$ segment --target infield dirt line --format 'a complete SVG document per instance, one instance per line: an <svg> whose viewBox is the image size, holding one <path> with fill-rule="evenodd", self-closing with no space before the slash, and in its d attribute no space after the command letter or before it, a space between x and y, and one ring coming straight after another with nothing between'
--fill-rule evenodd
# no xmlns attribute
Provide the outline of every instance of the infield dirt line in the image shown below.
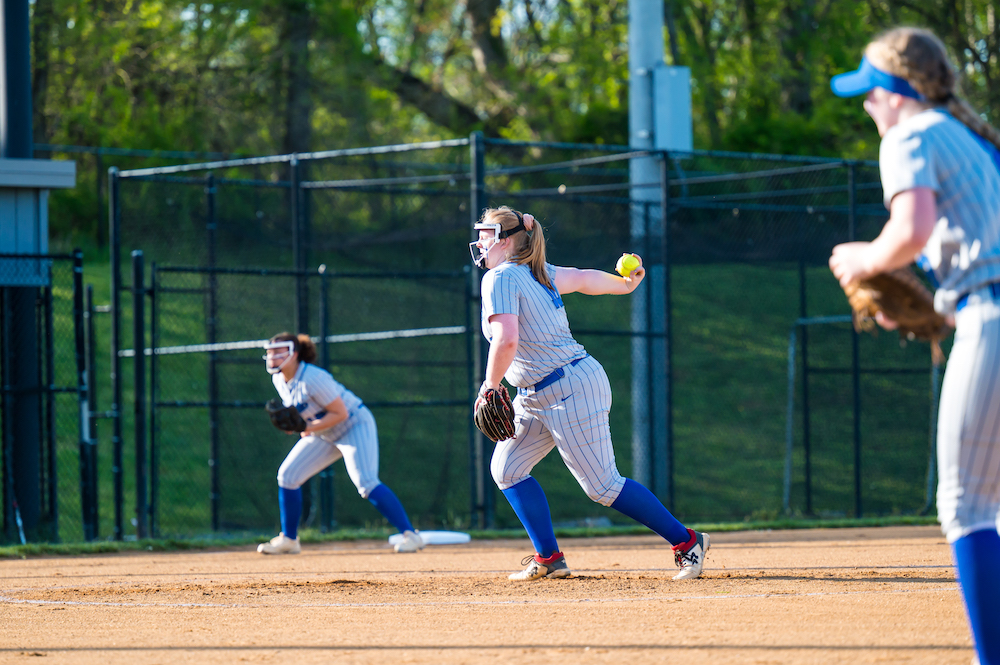
<svg viewBox="0 0 1000 665"><path fill-rule="evenodd" d="M240 576L277 576L292 577L324 575L344 575L395 576L404 575L423 576L498 575L505 576L510 573L509 569L484 570L480 569L453 570L415 569L397 570L375 570L369 571L328 569L320 571L313 570L291 571L214 571L201 574L213 577ZM845 570L897 570L952 569L953 564L905 565L851 565L838 566L758 566L704 567L704 573L727 573L745 571ZM600 574L645 573L675 573L674 568L585 568L573 567L574 573ZM177 577L190 575L183 580L188 581L201 578L185 573L164 574L160 573L114 573L114 577L122 578ZM107 577L99 572L89 575L59 575L59 579L66 579L92 577ZM30 579L24 576L5 578L0 575L0 581L7 579ZM52 579L51 575L39 575L33 579ZM80 584L73 587L46 587L50 589L59 588L76 588Z"/></svg>
<svg viewBox="0 0 1000 665"><path fill-rule="evenodd" d="M356 608L472 606L544 605L566 604L650 602L669 602L703 600L726 600L774 598L901 594L925 593L946 591L953 592L958 591L957 585L949 584L947 586L919 589L898 589L833 592L781 593L740 594L721 593L710 596L665 596L605 598L510 600L487 601L483 600L367 603L315 603L295 604L281 603L277 604L263 603L257 604L235 603L137 603L117 602L19 599L0 596L0 603L12 604L126 607L197 607L247 609L270 608L313 608L320 607L339 608Z"/></svg>

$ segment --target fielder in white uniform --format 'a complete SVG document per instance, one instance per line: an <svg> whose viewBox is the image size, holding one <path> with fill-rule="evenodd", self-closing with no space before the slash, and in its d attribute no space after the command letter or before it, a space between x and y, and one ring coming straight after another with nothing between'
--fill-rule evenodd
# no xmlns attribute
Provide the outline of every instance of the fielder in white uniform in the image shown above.
<svg viewBox="0 0 1000 665"><path fill-rule="evenodd" d="M316 357L316 348L308 336L282 333L272 338L266 346L266 367L284 406L294 406L308 425L278 470L279 504L282 529L278 536L258 546L258 552L266 554L299 553L301 549L297 533L302 506L302 485L310 478L341 458L345 461L348 474L361 496L374 505L404 536L402 542L395 546L395 552L414 552L423 548L424 544L394 493L378 479L379 457L377 430L373 415L357 396L334 379L330 373L312 363Z"/></svg>
<svg viewBox="0 0 1000 665"><path fill-rule="evenodd" d="M647 488L617 472L609 422L612 392L604 368L572 337L561 295L575 291L591 295L632 293L646 273L641 265L625 278L602 271L553 266L545 261L545 241L540 224L530 215L502 207L487 210L475 226L480 238L469 246L477 266L488 269L482 281L482 326L490 348L483 390L500 387L501 378L517 388L514 438L498 442L491 461L492 476L524 526L536 551L522 562L527 568L509 577L518 581L567 577L571 573L554 535L549 508L542 488L530 474L533 467L555 447L567 466L591 500L615 509L649 527L672 544L677 566L682 570L673 579L691 579L700 576L709 546L709 536L682 526Z"/></svg>
<svg viewBox="0 0 1000 665"><path fill-rule="evenodd" d="M941 392L937 445L940 475L937 496L938 517L952 549L980 664L1000 665L1000 394L1000 169L1000 134L954 95L956 77L943 44L929 31L897 27L868 45L860 69L834 77L830 85L838 96L867 95L864 105L880 133L880 174L890 218L876 241L838 244L829 263L841 285L918 261L937 284L934 308L955 320L956 334Z"/></svg>

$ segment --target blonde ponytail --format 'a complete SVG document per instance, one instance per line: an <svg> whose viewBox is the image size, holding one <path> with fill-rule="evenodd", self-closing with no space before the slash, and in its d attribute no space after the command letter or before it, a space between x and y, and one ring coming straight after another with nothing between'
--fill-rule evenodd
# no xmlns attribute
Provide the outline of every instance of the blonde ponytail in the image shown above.
<svg viewBox="0 0 1000 665"><path fill-rule="evenodd" d="M541 225L531 214L517 212L507 206L496 207L485 211L481 219L482 223L494 224L499 223L503 232L512 229L523 223L526 232L513 234L509 237L512 241L513 249L509 260L520 265L528 265L535 279L549 289L555 288L546 268L546 244Z"/></svg>
<svg viewBox="0 0 1000 665"><path fill-rule="evenodd" d="M942 41L929 30L911 27L898 27L884 33L869 44L865 51L868 58L877 68L904 79L933 106L944 106L953 117L981 137L1000 149L1000 132L980 117L966 101L957 96L956 91L958 77Z"/></svg>
<svg viewBox="0 0 1000 665"><path fill-rule="evenodd" d="M996 147L1000 150L1000 132L980 117L965 100L953 95L947 102L946 107L948 111L955 119L960 121L971 130Z"/></svg>

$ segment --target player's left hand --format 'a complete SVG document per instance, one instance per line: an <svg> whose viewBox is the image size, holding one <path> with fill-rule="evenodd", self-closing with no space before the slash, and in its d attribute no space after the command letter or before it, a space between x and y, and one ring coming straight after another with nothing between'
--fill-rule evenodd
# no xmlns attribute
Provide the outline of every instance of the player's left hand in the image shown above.
<svg viewBox="0 0 1000 665"><path fill-rule="evenodd" d="M829 266L842 288L853 282L872 276L872 272L867 263L867 250L871 243L867 242L850 242L836 245L829 260Z"/></svg>
<svg viewBox="0 0 1000 665"><path fill-rule="evenodd" d="M483 383L480 388L477 398L474 404L473 413L477 412L480 406L484 401L484 395L486 390L491 387ZM500 386L492 386L492 388L497 388Z"/></svg>

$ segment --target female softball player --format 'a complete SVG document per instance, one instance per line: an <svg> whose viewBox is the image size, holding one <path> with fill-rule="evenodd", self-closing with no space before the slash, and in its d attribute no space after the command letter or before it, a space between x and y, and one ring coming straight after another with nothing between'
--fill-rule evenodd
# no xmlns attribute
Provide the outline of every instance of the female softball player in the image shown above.
<svg viewBox="0 0 1000 665"><path fill-rule="evenodd" d="M833 77L831 87L838 96L867 95L864 106L882 136L879 160L884 199L891 216L874 242L853 242L835 246L829 264L841 285L918 261L936 283L935 309L954 318L956 333L941 392L937 445L939 465L938 516L952 549L980 664L1000 665L1000 402L1000 152L1000 134L955 95L956 75L942 42L929 31L898 27L869 44L858 70Z"/></svg>
<svg viewBox="0 0 1000 665"><path fill-rule="evenodd" d="M527 567L509 578L518 581L566 577L572 574L557 544L545 493L529 472L554 446L577 481L592 500L615 509L652 529L672 544L679 572L673 579L691 579L700 576L709 546L709 535L683 527L645 486L618 474L609 425L611 390L604 368L572 337L561 295L575 291L591 295L632 293L646 274L641 264L626 278L600 271L554 266L546 262L545 237L533 216L502 207L486 211L474 228L480 233L478 241L469 244L475 264L488 270L482 281L482 329L490 344L485 380L480 393L499 387L503 377L519 390L514 402L515 437L497 443L491 462L491 473L530 537L536 553L521 563Z"/></svg>
<svg viewBox="0 0 1000 665"><path fill-rule="evenodd" d="M278 536L258 546L258 552L266 554L296 554L301 550L297 532L302 506L302 484L343 456L349 476L361 495L372 503L387 520L403 534L403 541L395 546L395 552L414 552L425 547L418 533L413 527L403 507L392 491L378 479L379 454L376 423L371 413L358 397L335 380L329 372L312 364L316 357L316 347L307 335L280 333L272 338L266 346L265 364L283 404L295 407L308 425L278 470L279 504L282 529Z"/></svg>

